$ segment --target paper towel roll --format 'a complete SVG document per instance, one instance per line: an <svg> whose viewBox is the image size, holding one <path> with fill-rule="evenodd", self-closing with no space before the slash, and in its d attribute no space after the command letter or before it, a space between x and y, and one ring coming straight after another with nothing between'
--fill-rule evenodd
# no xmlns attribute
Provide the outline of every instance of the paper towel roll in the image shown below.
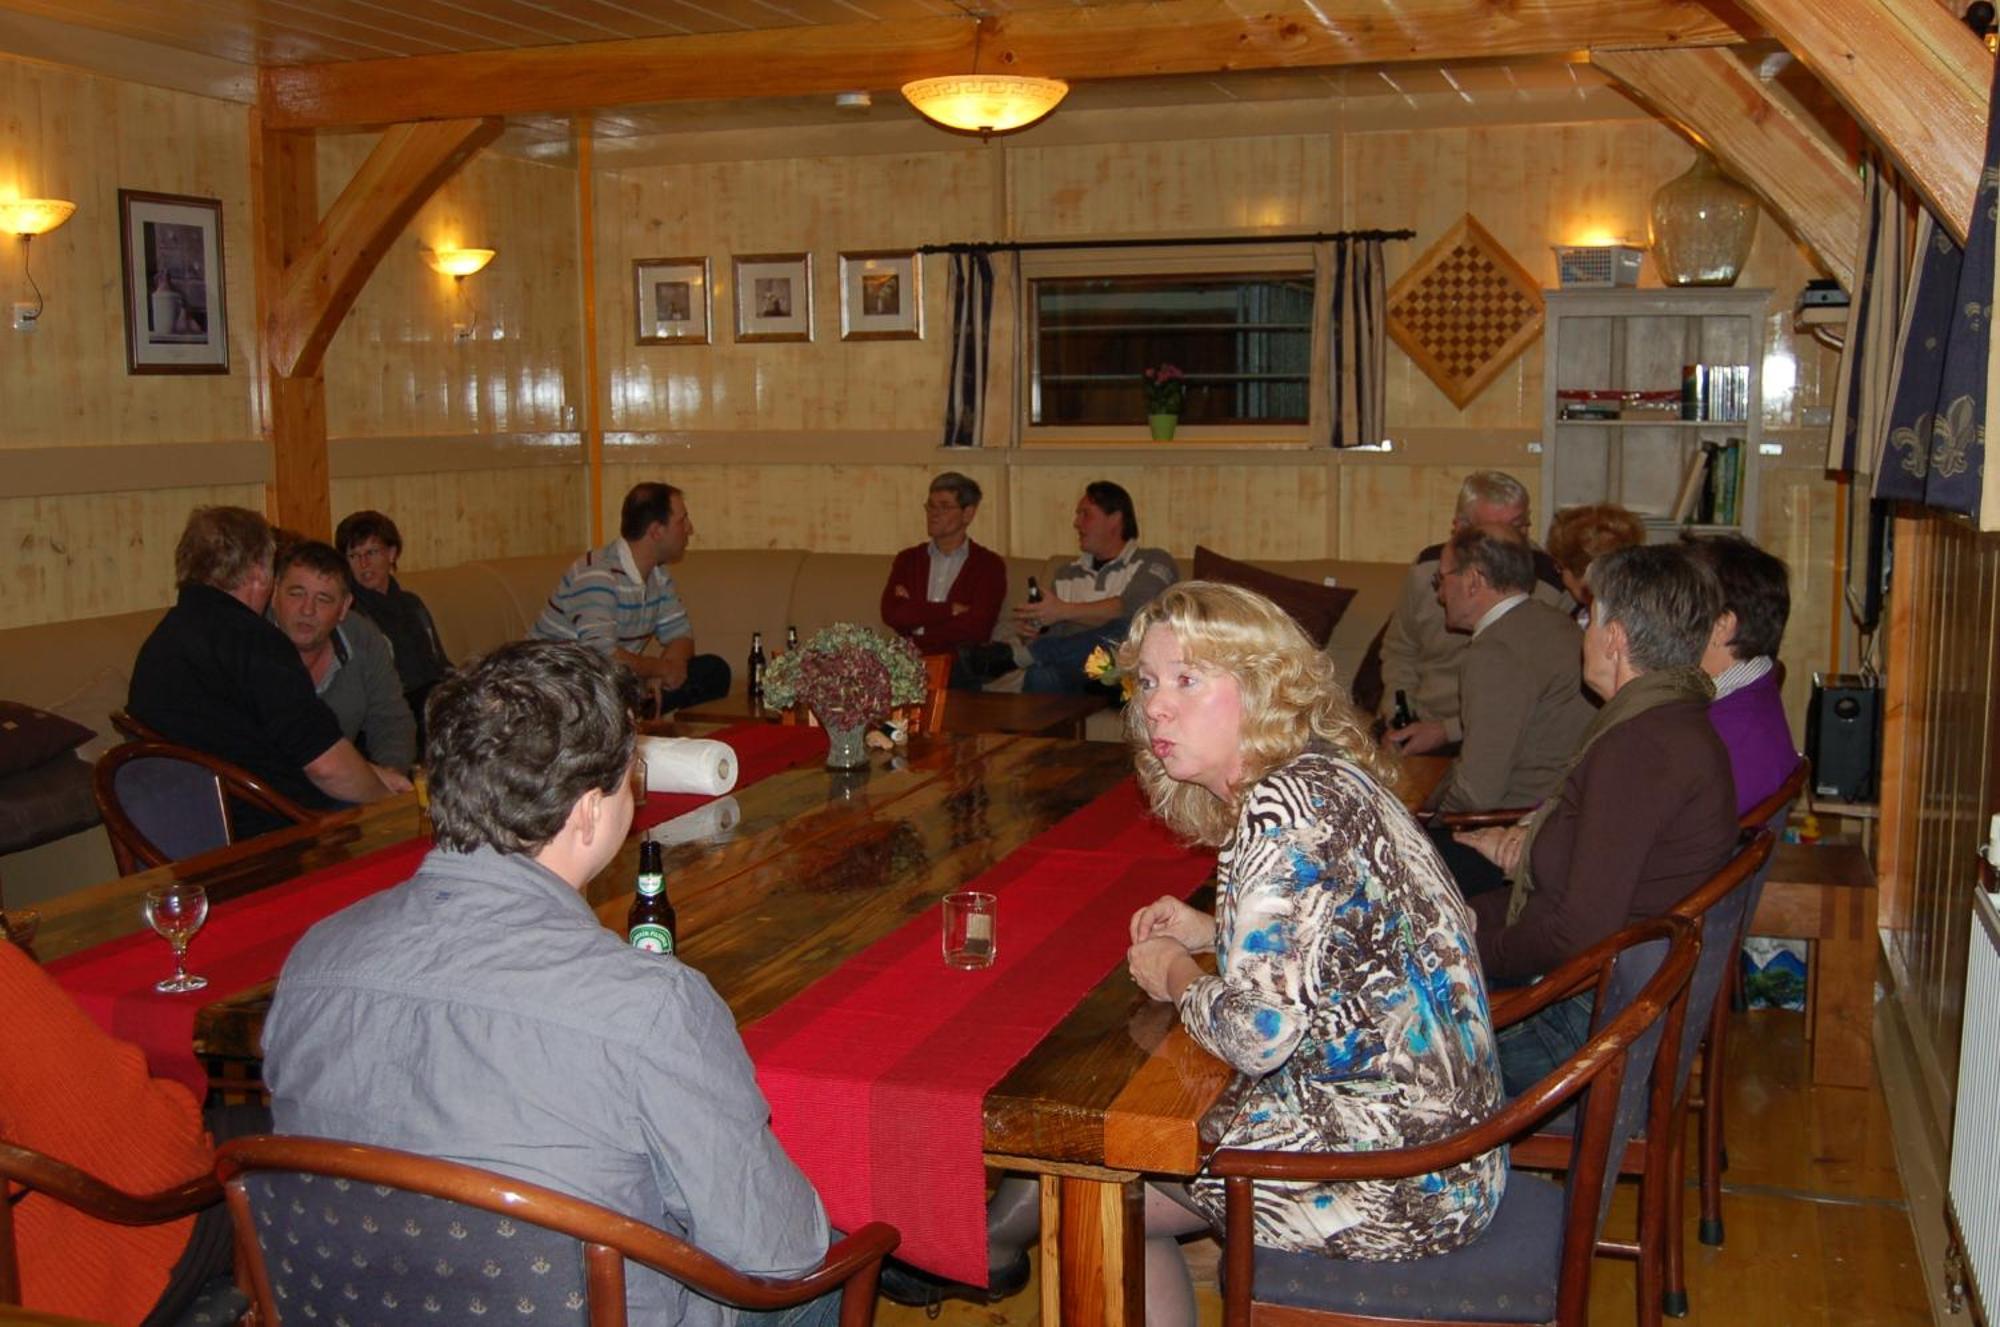
<svg viewBox="0 0 2000 1327"><path fill-rule="evenodd" d="M713 740L642 737L638 739L640 754L646 765L647 787L650 792L714 795L730 792L736 784L738 770L734 751L727 744Z"/></svg>
<svg viewBox="0 0 2000 1327"><path fill-rule="evenodd" d="M730 835L740 823L742 815L739 803L733 797L725 796L658 825L648 832L645 837L667 845L698 842Z"/></svg>

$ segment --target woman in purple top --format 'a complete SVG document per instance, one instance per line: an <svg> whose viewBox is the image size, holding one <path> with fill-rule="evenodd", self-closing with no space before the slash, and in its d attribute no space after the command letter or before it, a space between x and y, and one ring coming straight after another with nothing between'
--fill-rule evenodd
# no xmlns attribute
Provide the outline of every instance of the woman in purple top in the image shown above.
<svg viewBox="0 0 2000 1327"><path fill-rule="evenodd" d="M1710 720L1729 753L1740 816L1779 788L1801 759L1794 745L1782 703L1775 661L1789 614L1788 571L1784 562L1739 536L1719 536L1687 541L1690 554L1711 568L1722 586L1724 606L1714 625L1701 666L1715 682L1716 698L1709 708Z"/></svg>

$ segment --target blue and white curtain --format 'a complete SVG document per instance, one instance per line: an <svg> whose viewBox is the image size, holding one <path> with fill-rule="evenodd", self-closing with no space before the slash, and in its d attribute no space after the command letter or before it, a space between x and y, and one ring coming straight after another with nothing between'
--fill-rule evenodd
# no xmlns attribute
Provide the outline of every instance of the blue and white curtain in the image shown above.
<svg viewBox="0 0 2000 1327"><path fill-rule="evenodd" d="M1892 168L1871 153L1863 159L1864 208L1833 412L1836 427L1830 434L1827 469L1842 473L1875 474L1885 438L1896 372L1899 330L1912 284L1912 240L1917 210L1909 189Z"/></svg>
<svg viewBox="0 0 2000 1327"><path fill-rule="evenodd" d="M1331 446L1338 447L1380 444L1385 435L1386 289L1381 238L1343 238L1329 241L1324 273L1330 294L1327 333L1327 382Z"/></svg>
<svg viewBox="0 0 2000 1327"><path fill-rule="evenodd" d="M984 408L989 368L994 285L994 271L990 254L983 252L950 253L949 292L952 306L951 347L943 437L944 447L975 447L981 445Z"/></svg>
<svg viewBox="0 0 2000 1327"><path fill-rule="evenodd" d="M1934 216L1926 214L1918 241L1917 266L1897 354L1898 368L1874 492L1876 498L1916 502L1978 518L1980 514L1989 410L1997 404L1987 382L1994 307L1996 221L2000 221L2000 120L1989 120L1984 166L1974 200L1968 244L1961 248ZM2000 67L1996 67L1995 95L2000 95Z"/></svg>

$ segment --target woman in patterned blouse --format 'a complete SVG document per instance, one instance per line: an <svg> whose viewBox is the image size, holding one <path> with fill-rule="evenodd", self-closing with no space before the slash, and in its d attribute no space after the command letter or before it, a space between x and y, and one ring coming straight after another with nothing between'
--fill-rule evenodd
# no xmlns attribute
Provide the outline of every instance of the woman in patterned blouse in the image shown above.
<svg viewBox="0 0 2000 1327"><path fill-rule="evenodd" d="M1184 581L1136 615L1119 660L1138 677L1138 700L1126 710L1140 781L1157 815L1193 840L1220 847L1216 917L1166 896L1133 915L1129 964L1136 982L1154 998L1175 1002L1186 1030L1209 1051L1256 1080L1223 1139L1223 1146L1291 1150L1383 1149L1432 1143L1487 1117L1502 1100L1493 1035L1470 915L1428 839L1391 790L1396 778L1338 685L1327 658L1270 600L1231 585ZM1409 1180L1257 1186L1255 1225L1259 1245L1340 1257L1390 1261L1438 1253L1466 1243L1484 1229L1501 1198L1507 1164L1501 1149L1454 1168ZM1222 1223L1222 1183L1200 1177L1185 1191L1156 1185L1147 1195L1148 1324L1193 1322L1192 1288L1172 1237ZM1218 974L1206 976L1191 955L1216 951Z"/></svg>

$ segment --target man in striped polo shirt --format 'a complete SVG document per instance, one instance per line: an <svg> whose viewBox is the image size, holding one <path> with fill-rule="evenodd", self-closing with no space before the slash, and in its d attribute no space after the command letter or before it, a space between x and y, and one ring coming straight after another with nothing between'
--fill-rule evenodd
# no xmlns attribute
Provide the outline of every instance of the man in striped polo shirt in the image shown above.
<svg viewBox="0 0 2000 1327"><path fill-rule="evenodd" d="M631 669L657 698L660 713L726 697L732 680L729 665L717 655L696 655L692 626L666 567L682 559L693 530L682 491L668 484L647 481L631 488L622 505L619 538L582 556L568 568L531 631L532 638L556 641L577 640Z"/></svg>

